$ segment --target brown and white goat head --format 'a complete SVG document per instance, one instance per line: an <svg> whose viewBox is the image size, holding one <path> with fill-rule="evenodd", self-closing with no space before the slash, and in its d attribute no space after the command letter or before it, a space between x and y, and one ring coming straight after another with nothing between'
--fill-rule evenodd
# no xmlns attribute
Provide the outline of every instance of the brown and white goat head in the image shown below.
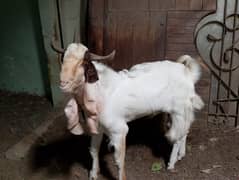
<svg viewBox="0 0 239 180"><path fill-rule="evenodd" d="M71 44L70 44L65 52L61 69L60 76L60 87L64 93L65 92L72 93L76 91L80 86L81 85L83 85L84 81L85 81L83 64L85 52L88 51L87 47L81 44L77 44L73 43Z"/></svg>
<svg viewBox="0 0 239 180"><path fill-rule="evenodd" d="M78 92L78 88L83 87L80 85L84 85L85 82L92 83L97 81L98 77L97 72L92 62L93 61L110 60L114 58L115 52L115 51L106 56L100 56L89 52L87 47L80 43L71 43L67 48L64 55L63 62L61 69L60 78L60 88L61 88L63 92L73 93Z"/></svg>

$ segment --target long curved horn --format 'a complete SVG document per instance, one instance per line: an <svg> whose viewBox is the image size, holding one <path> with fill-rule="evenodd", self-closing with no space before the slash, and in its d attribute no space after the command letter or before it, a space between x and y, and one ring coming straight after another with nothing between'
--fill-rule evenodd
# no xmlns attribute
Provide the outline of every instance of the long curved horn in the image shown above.
<svg viewBox="0 0 239 180"><path fill-rule="evenodd" d="M65 51L66 50L57 46L55 41L53 38L51 42L51 48L52 46L53 50L59 53L64 54Z"/></svg>
<svg viewBox="0 0 239 180"><path fill-rule="evenodd" d="M110 60L114 59L116 51L114 49L109 55L103 56L98 55L93 53L90 53L90 59L97 61L106 60Z"/></svg>

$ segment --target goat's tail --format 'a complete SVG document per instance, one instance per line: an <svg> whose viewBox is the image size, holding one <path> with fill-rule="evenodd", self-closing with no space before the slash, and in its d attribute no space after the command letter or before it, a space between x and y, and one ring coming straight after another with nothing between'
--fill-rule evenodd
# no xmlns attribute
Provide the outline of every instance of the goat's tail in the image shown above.
<svg viewBox="0 0 239 180"><path fill-rule="evenodd" d="M180 56L177 60L178 63L181 63L185 65L186 69L187 70L189 75L192 79L195 84L199 79L201 74L201 69L199 64L196 59L195 59L188 55L182 55L184 56Z"/></svg>
<svg viewBox="0 0 239 180"><path fill-rule="evenodd" d="M195 94L191 100L193 108L197 110L201 110L204 106L204 102L203 101L199 95L195 93Z"/></svg>

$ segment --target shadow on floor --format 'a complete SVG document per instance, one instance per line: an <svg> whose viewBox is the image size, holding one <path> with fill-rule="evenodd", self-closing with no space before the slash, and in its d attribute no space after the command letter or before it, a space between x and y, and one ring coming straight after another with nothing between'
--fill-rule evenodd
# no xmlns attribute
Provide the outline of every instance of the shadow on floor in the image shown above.
<svg viewBox="0 0 239 180"><path fill-rule="evenodd" d="M63 128L60 130L56 128L50 128L43 139L41 136L32 149L31 157L31 167L33 167L33 171L39 170L45 167L50 175L56 175L60 173L58 172L65 174L70 173L70 169L73 164L77 162L77 163L81 164L84 169L90 170L92 160L89 152L90 140L89 136L76 136L72 135ZM166 164L168 160L171 147L166 140L163 135L165 124L164 118L160 115L153 118L146 118L135 121L129 123L129 132L127 138L127 149L131 146L138 145L144 145L148 147L152 150L153 155L159 158L163 158ZM108 151L107 145L108 139L105 137L102 144L100 154L100 160L101 174L108 179L115 179L107 166L111 166L104 160L104 156L112 152ZM66 120L62 116L60 124L57 119L57 126L65 127L65 123L61 123ZM54 134L55 139L51 140L51 134ZM63 132L59 135L55 135L61 131Z"/></svg>

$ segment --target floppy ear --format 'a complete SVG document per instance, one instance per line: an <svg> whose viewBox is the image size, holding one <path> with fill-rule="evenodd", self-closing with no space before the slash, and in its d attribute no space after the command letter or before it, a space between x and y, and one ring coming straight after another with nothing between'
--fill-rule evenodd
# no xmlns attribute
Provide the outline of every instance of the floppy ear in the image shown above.
<svg viewBox="0 0 239 180"><path fill-rule="evenodd" d="M91 61L91 56L88 50L87 52L86 50L84 58L83 62L84 60L83 64L85 76L86 82L91 83L92 83L96 82L99 78L98 79L98 74L96 69L92 62Z"/></svg>

